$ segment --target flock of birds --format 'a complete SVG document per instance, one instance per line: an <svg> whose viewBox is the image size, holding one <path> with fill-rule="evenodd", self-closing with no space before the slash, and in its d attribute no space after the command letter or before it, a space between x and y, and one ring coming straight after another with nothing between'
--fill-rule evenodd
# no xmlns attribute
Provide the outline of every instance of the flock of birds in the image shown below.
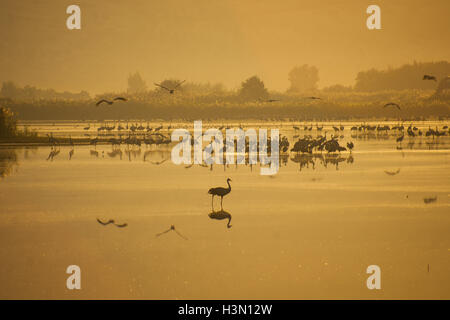
<svg viewBox="0 0 450 320"><path fill-rule="evenodd" d="M118 101L122 101L124 102L128 101L128 99L124 97L119 97L116 97L111 100L106 99L102 99L96 102L96 104L95 104L97 107L103 104L111 105L115 103L114 102ZM170 94L174 94L174 92L187 80L183 80L185 81L178 82L174 87L170 88L161 84L159 84L155 83L155 86L159 87L165 90Z"/></svg>
<svg viewBox="0 0 450 320"><path fill-rule="evenodd" d="M348 150L352 152L354 145L352 141L347 142L346 147L339 144L339 135L333 135L328 139L326 130L324 135L318 134L315 138L310 135L305 134L303 138L299 138L297 134L293 137L299 139L294 144L290 151L298 154L311 154L325 151L329 153L339 152ZM124 128L119 121L117 127L117 131L128 130L132 132L143 132L150 133L141 139L136 135L132 136L131 133L123 140L121 135L117 138L111 138L107 141L114 147L122 144L140 146L143 141L146 145L159 144L170 144L170 138L158 132L164 127L162 126L151 128L148 122L146 127L136 124L129 126L128 121ZM231 214L223 210L223 198L231 192L231 178L226 180L228 187L220 187L210 188L207 193L212 196L211 201L212 211L208 216L212 219L222 220L223 219L228 219L227 228L231 228ZM351 132L387 132L391 130L396 130L403 134L395 139L397 143L401 143L404 138L404 124L391 127L387 125L381 126L373 126L362 124L359 126L352 126ZM437 137L449 134L448 126L443 126L442 131L437 128L433 129L431 127L425 132L425 136L430 136ZM48 135L49 141L53 146L47 160L52 160L60 153L60 149L56 147L58 141L52 135ZM111 100L106 99L102 99L97 102L96 107L104 104L111 105L115 102L120 101L125 102L129 99L122 97L116 97ZM406 132L409 137L423 136L423 132L411 124L407 129ZM283 135L279 143L281 151L285 153L289 151L290 142L286 136ZM118 224L112 219L107 221L103 221L97 218L97 222L103 226L106 226L111 224L119 228L127 227L128 223ZM175 227L175 225L171 225L168 229L155 235L158 237L167 233L173 231L183 239L188 240L188 238L181 234ZM184 81L178 83L172 88L159 84L155 83L155 85L165 90L170 94L174 94ZM110 132L116 129L115 123L113 126L102 125L96 130L99 132L106 131ZM221 210L214 212L214 197L218 196L221 200ZM394 107L401 111L399 104L392 102L384 104L383 108ZM69 153L69 161L74 156L74 143L70 137L70 144L72 147ZM424 203L428 204L437 201L437 197L424 198ZM344 130L344 126L332 126L334 134ZM400 173L400 169L393 171L385 170L385 174L393 176ZM437 81L436 77L429 75L424 75L422 80L430 80ZM311 161L314 168L314 160L308 159L298 162L308 165ZM99 137L90 140L90 144L96 146L99 141ZM313 128L312 125L304 125L303 129L310 132ZM121 153L120 149L112 150L112 156ZM279 99L268 99L263 102L273 102L280 101ZM316 128L317 132L323 131L323 124L320 128L316 123ZM312 96L306 98L314 100L322 99L319 97ZM293 126L294 131L296 132L301 130L299 126ZM246 144L246 153L249 153L249 144L247 139ZM267 152L271 153L270 146L270 139L267 148ZM91 150L91 154L98 155L97 150ZM155 163L160 164L164 163L167 159ZM83 129L88 131L91 125L89 125ZM192 145L199 142L195 140L192 140ZM224 152L227 145L224 142ZM223 125L220 130L225 129ZM168 131L172 128L169 125Z"/></svg>

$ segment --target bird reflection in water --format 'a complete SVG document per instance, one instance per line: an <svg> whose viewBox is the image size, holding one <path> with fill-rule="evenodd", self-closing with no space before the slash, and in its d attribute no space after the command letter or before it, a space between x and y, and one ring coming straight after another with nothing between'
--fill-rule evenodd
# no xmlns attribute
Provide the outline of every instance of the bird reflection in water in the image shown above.
<svg viewBox="0 0 450 320"><path fill-rule="evenodd" d="M176 230L174 225L171 225L170 228L160 233L156 234L156 237L158 237L171 231L175 231L177 235L178 235L183 238L183 239L188 240L188 238L184 236L179 232L177 231L179 230Z"/></svg>
<svg viewBox="0 0 450 320"><path fill-rule="evenodd" d="M18 163L17 156L15 150L9 149L0 149L0 179L4 178L9 175L12 174L14 167L18 165Z"/></svg>
<svg viewBox="0 0 450 320"><path fill-rule="evenodd" d="M219 220L228 219L227 228L231 228L232 227L231 222L232 217L230 213L227 212L222 209L223 210L217 211L212 211L212 212L208 214L209 218Z"/></svg>

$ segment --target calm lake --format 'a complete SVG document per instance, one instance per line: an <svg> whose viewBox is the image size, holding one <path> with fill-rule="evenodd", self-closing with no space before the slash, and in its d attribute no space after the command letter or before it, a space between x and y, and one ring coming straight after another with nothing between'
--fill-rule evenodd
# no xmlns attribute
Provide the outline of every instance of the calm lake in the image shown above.
<svg viewBox="0 0 450 320"><path fill-rule="evenodd" d="M299 136L320 134L337 135L342 146L352 140L355 149L332 155L326 153L300 154L292 152L281 155L279 172L272 176L260 175L260 165L226 165L200 166L174 165L170 158L173 145L113 146L109 144L65 146L1 146L0 152L0 298L63 299L281 299L450 299L450 136L426 136L425 132L436 127L441 130L448 122L414 122L416 137L408 137L406 130L410 123L405 123L405 137L401 143L395 140L402 135L396 131L364 133L350 128L362 124L349 122L319 123L325 127L318 133L315 123L244 123L246 128L280 128L280 134L288 137L291 148ZM96 137L100 134L129 137L128 129L121 133L115 129L105 133L97 131L105 123L83 122L24 122L20 125L41 135L51 134L55 137ZM227 227L228 219L211 219L211 196L207 191L213 187L227 187L226 178L231 178L231 192L223 198L223 210L229 214L231 228ZM81 290L68 290L66 269L70 264L81 267ZM369 290L366 285L368 265L378 265L381 269L381 290ZM110 122L109 125L163 126L162 134L167 134L164 128L192 127L192 123ZM122 228L98 223L97 219L128 225ZM208 127L237 126L241 123L209 123ZM220 197L214 199L214 211L220 211ZM374 122L369 125L396 125L396 122ZM169 229L172 224L176 229L159 236L155 235ZM335 132L332 126L346 127Z"/></svg>

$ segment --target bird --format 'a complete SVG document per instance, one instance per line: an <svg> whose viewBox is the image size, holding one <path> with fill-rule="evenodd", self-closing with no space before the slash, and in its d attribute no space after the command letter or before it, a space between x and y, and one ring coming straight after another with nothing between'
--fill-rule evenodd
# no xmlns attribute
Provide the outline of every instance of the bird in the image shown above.
<svg viewBox="0 0 450 320"><path fill-rule="evenodd" d="M74 153L74 149L72 148L69 152L69 159L70 161Z"/></svg>
<svg viewBox="0 0 450 320"><path fill-rule="evenodd" d="M169 159L167 158L164 159L160 161L152 161L151 163L155 165L160 165L167 161Z"/></svg>
<svg viewBox="0 0 450 320"><path fill-rule="evenodd" d="M115 102L113 101L129 101L126 98L122 97L116 97L111 101L112 100L103 99L97 102L96 105L97 106L98 106L103 103L108 103L106 104L111 105Z"/></svg>
<svg viewBox="0 0 450 320"><path fill-rule="evenodd" d="M223 210L223 204L222 206L223 198L223 197L230 193L231 191L231 187L230 182L232 181L229 177L227 180L228 188L218 187L209 189L208 194L211 194L212 196L212 209L213 207L213 202L214 196L220 196L221 198L221 207Z"/></svg>
<svg viewBox="0 0 450 320"><path fill-rule="evenodd" d="M160 233L156 234L156 237L158 237L164 234L173 230L174 231L181 237L186 240L188 240L188 239L176 230L174 225L171 225L170 228L165 231L164 231Z"/></svg>
<svg viewBox="0 0 450 320"><path fill-rule="evenodd" d="M437 200L437 196L434 197L424 198L424 203L427 204L434 202L438 201Z"/></svg>
<svg viewBox="0 0 450 320"><path fill-rule="evenodd" d="M227 228L231 228L232 227L231 222L232 217L231 214L223 210L219 211L216 211L218 212L213 211L207 215L212 219L216 219L219 220L228 219Z"/></svg>
<svg viewBox="0 0 450 320"><path fill-rule="evenodd" d="M431 75L424 75L422 80L432 80L437 81L436 77Z"/></svg>
<svg viewBox="0 0 450 320"><path fill-rule="evenodd" d="M385 104L384 107L385 108L389 106L394 106L398 109L401 110L400 106L398 104L390 102L390 103Z"/></svg>
<svg viewBox="0 0 450 320"><path fill-rule="evenodd" d="M310 99L314 100L321 99L320 97L311 96L309 97L305 97L306 99Z"/></svg>
<svg viewBox="0 0 450 320"><path fill-rule="evenodd" d="M98 106L103 103L107 103L108 105L112 105L113 103L113 101L105 100L107 99L103 99L99 101L96 103L96 106Z"/></svg>
<svg viewBox="0 0 450 320"><path fill-rule="evenodd" d="M97 221L104 226L111 224L113 224L117 227L122 228L128 226L128 224L127 223L119 224L115 223L115 220L111 219L109 221L105 222L101 221L98 217L97 220Z"/></svg>
<svg viewBox="0 0 450 320"><path fill-rule="evenodd" d="M110 221L105 222L101 221L98 217L97 220L100 224L101 224L105 226L112 223L113 224L116 222L112 219L108 220Z"/></svg>
<svg viewBox="0 0 450 320"><path fill-rule="evenodd" d="M348 141L347 146L350 151L351 152L354 147L354 146L353 142L349 142Z"/></svg>
<svg viewBox="0 0 450 320"><path fill-rule="evenodd" d="M182 80L184 81L179 82L175 87L171 89L164 86L160 84L154 83L155 85L164 89L168 91L169 91L170 94L173 94L178 87L187 80Z"/></svg>
<svg viewBox="0 0 450 320"><path fill-rule="evenodd" d="M121 228L128 226L128 224L127 223L119 224L114 223L115 226Z"/></svg>
<svg viewBox="0 0 450 320"><path fill-rule="evenodd" d="M385 170L384 172L387 174L392 176L400 173L400 168L396 171L389 171Z"/></svg>

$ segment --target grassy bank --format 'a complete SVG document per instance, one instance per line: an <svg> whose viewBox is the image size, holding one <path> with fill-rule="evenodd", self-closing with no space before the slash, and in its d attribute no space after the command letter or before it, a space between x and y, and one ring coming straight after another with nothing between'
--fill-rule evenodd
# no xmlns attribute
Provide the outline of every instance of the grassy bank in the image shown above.
<svg viewBox="0 0 450 320"><path fill-rule="evenodd" d="M280 94L273 94L274 101L240 101L233 95L223 96L162 95L151 95L143 97L128 97L129 101L115 103L111 105L103 104L97 107L94 100L86 101L9 101L5 102L20 120L73 120L136 119L155 120L159 119L168 121L175 120L191 120L195 119L210 120L224 119L235 120L259 119L263 120L274 119L278 120L289 119L305 121L347 120L374 119L384 120L389 119L419 120L426 119L447 119L450 115L450 100L436 100L430 99L431 92L417 91L409 91L369 93L314 93L322 99L312 100L304 96ZM401 106L401 110L394 108L382 108L388 102L396 102Z"/></svg>

